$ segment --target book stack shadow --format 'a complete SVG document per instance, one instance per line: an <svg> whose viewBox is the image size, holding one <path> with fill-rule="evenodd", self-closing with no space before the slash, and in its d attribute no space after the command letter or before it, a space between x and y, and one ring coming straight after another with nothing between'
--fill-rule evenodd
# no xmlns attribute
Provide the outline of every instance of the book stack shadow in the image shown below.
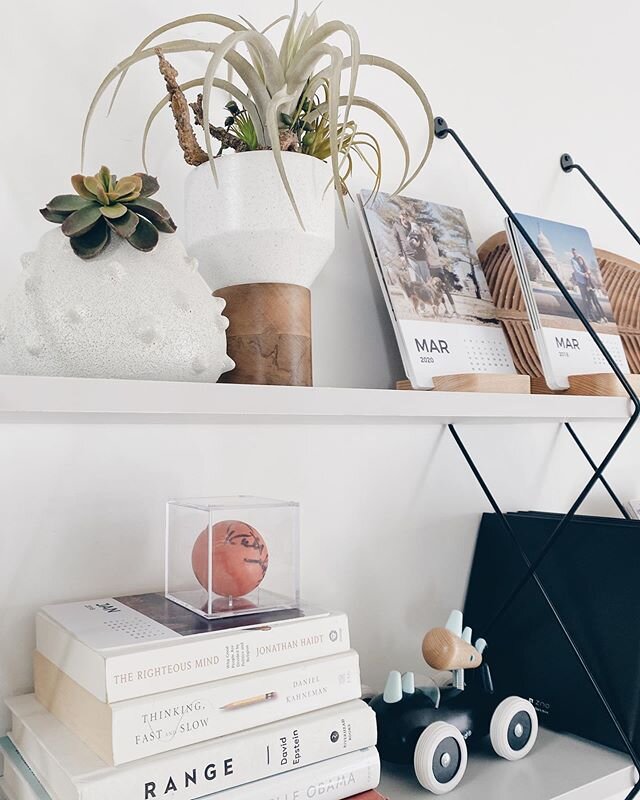
<svg viewBox="0 0 640 800"><path fill-rule="evenodd" d="M0 788L8 800L194 800L214 795L217 800L275 800L286 798L340 800L362 794L362 798L375 798L381 768L376 748L376 716L362 699L358 655L350 647L347 616L306 608L207 621L155 593L43 607L36 617L35 693L7 699L12 719L11 731L0 743L3 766Z"/></svg>

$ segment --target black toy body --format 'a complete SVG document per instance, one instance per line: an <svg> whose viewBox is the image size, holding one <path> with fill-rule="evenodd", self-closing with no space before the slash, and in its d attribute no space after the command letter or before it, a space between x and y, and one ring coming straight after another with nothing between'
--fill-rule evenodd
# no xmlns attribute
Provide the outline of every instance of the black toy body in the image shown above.
<svg viewBox="0 0 640 800"><path fill-rule="evenodd" d="M462 636L457 633L459 626L457 616L455 622L449 621L446 629L435 629L426 636L423 650L427 663L436 662L439 670L445 662L453 665L453 684L440 688L435 686L415 687L413 673L390 672L384 693L374 697L369 703L376 714L378 729L378 749L382 760L398 764L412 764L421 786L437 794L444 794L454 788L462 780L467 762L467 749L489 736L495 752L507 760L517 760L528 754L535 742L538 727L536 713L529 701L516 697L509 697L499 702L494 693L489 665L482 655L487 643L479 639L474 648L470 643L471 632L467 629ZM472 663L472 669L462 669L462 663ZM446 652L441 654L443 640Z"/></svg>

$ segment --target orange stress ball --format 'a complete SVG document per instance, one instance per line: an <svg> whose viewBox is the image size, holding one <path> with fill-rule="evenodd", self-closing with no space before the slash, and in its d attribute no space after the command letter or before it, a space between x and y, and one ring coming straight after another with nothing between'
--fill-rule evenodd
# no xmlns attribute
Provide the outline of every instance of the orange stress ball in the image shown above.
<svg viewBox="0 0 640 800"><path fill-rule="evenodd" d="M262 582L268 567L268 549L263 537L255 528L243 522L235 520L225 520L215 524L212 529L213 544L211 558L212 577L211 581L212 591L217 595L231 597L240 597L254 590ZM199 534L192 551L192 567L197 580L206 591L208 587L208 528Z"/></svg>

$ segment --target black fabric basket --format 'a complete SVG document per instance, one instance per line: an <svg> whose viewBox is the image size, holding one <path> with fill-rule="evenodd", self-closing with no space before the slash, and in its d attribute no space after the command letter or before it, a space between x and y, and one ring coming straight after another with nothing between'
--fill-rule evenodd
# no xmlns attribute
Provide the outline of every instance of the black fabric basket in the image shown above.
<svg viewBox="0 0 640 800"><path fill-rule="evenodd" d="M537 573L637 752L640 748L640 523L635 521L579 516L572 521L543 561ZM492 670L496 692L501 697L516 694L531 700L537 708L540 723L555 730L569 732L623 751L621 739L532 579L488 636L487 658ZM481 635L527 569L511 539L496 514L484 514L479 530L464 609L465 623L473 627L474 637ZM524 511L507 517L520 543L531 560L539 553L563 515Z"/></svg>

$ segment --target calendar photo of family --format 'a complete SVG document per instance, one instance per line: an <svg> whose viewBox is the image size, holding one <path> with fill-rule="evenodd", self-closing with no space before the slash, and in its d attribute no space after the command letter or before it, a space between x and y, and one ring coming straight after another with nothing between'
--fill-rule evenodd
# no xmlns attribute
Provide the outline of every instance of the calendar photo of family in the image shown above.
<svg viewBox="0 0 640 800"><path fill-rule="evenodd" d="M441 323L469 323L490 326L498 326L495 309L463 212L459 209L411 198L380 193L372 200L363 192L361 199L369 232L389 298L397 318L407 320L436 320Z"/></svg>
<svg viewBox="0 0 640 800"><path fill-rule="evenodd" d="M616 334L617 330L610 301L603 282L596 255L587 231L583 228L527 215L517 214L518 219L561 281L585 316L598 332ZM581 323L538 258L520 233L516 233L531 291L543 326L582 329Z"/></svg>

